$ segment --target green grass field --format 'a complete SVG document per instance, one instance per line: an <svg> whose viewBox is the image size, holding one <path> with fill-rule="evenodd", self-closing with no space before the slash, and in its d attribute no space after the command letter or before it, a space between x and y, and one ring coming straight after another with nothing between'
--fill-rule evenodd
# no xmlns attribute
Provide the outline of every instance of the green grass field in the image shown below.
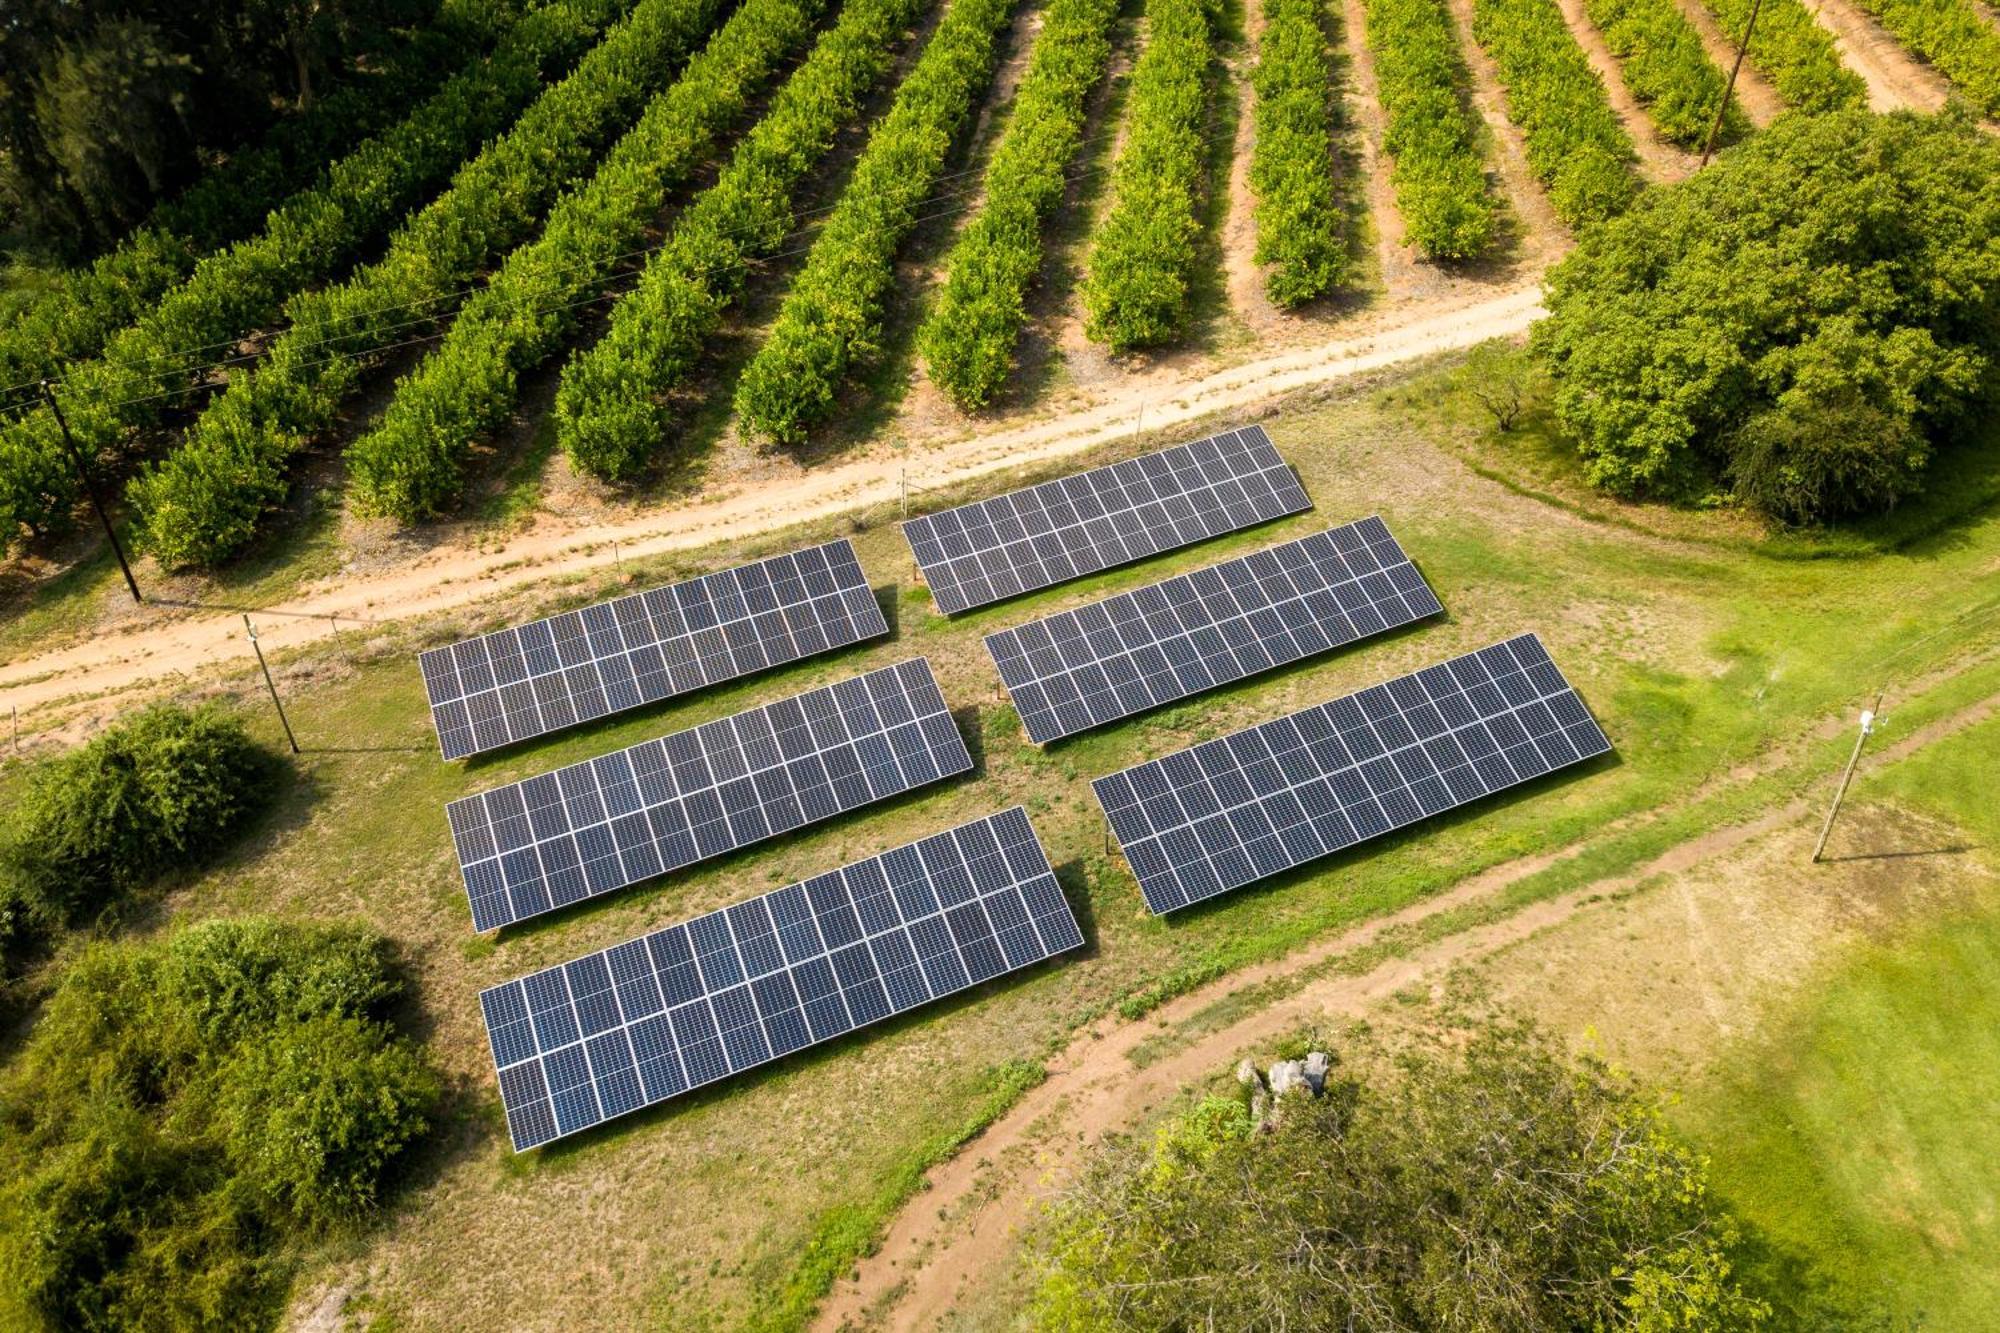
<svg viewBox="0 0 2000 1333"><path fill-rule="evenodd" d="M1879 1320L1894 1328L1974 1329L2000 1327L2000 1159L1994 1150L1993 1125L2000 1098L2000 900L1989 899L1972 910L1953 913L1853 951L1828 967L1798 1003L1786 1007L1687 1104L1688 1123L1713 1154L1719 1188L1756 1231L1750 1267L1792 1302L1786 1312L1799 1327ZM1953 820L1986 859L2000 861L2000 808L1993 799L1993 776L2000 767L2000 721L1989 720L1857 785L1858 797L1902 801Z"/></svg>
<svg viewBox="0 0 2000 1333"><path fill-rule="evenodd" d="M783 1286L792 1312L847 1263L932 1158L1083 1022L1121 1009L1136 1014L1177 990L1439 891L1487 865L1577 842L1622 819L1643 824L1586 868L1608 874L1645 855L1651 841L1712 817L1697 805L1839 749L1819 725L1849 711L1886 661L1913 680L1965 665L1971 632L1935 632L2000 596L2000 515L1980 514L1902 548L1814 561L1773 560L1753 533L1721 541L1684 541L1643 510L1601 521L1492 479L1522 466L1517 436L1491 436L1448 365L1329 401L1298 403L1266 423L1318 506L1315 512L946 622L931 612L895 526L826 525L772 536L766 550L849 533L892 614L892 638L462 766L437 761L413 658L418 647L601 597L628 584L595 575L415 627L350 636L279 664L307 757L274 814L230 862L171 892L145 925L249 911L363 919L396 938L415 975L430 1040L455 1086L450 1121L375 1233L333 1241L300 1261L300 1299L334 1282L405 1329L505 1320L525 1304L554 1322L618 1324L638 1310L678 1328L737 1327ZM1086 952L521 1159L508 1154L475 996L479 988L1017 802L1028 807L1086 927ZM1529 629L1538 630L1615 741L1617 756L1164 921L1146 916L1087 789L1091 777ZM473 936L440 810L445 801L917 654L930 658L979 763L974 775L486 939ZM979 639L984 633L1370 513L1382 513L1447 606L1443 620L1228 688L1041 752L1025 744ZM639 586L757 554L739 546L626 570ZM247 676L230 687L275 736Z"/></svg>

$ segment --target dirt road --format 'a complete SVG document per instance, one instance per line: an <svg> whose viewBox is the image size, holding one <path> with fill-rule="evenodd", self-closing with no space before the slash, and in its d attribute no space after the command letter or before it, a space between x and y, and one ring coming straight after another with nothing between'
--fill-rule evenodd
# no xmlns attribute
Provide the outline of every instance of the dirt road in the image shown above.
<svg viewBox="0 0 2000 1333"><path fill-rule="evenodd" d="M1391 311L1372 329L1312 347L1295 348L1185 378L1142 378L1078 412L977 434L891 459L880 452L813 470L786 481L658 509L621 523L579 528L548 517L500 546L442 549L377 575L348 573L308 586L282 608L259 612L259 630L268 651L297 647L359 624L392 622L460 607L492 594L567 573L611 566L616 558L644 556L756 536L896 498L899 463L908 463L911 479L935 489L998 471L1054 460L1134 432L1166 429L1211 413L1243 409L1288 392L1524 331L1541 312L1539 280L1481 293L1414 315ZM91 711L115 708L117 695L167 678L196 675L220 661L243 658L242 617L233 612L198 614L103 635L0 665L0 703L28 715L64 700L88 699Z"/></svg>

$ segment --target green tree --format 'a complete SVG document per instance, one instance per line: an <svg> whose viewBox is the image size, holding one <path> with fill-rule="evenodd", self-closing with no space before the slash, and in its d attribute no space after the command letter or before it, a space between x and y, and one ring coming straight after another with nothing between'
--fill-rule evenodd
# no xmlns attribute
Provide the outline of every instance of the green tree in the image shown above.
<svg viewBox="0 0 2000 1333"><path fill-rule="evenodd" d="M1728 485L1742 501L1786 521L1823 521L1881 509L1920 488L1924 466L1992 401L2000 342L2000 147L1962 116L1851 112L1787 118L1723 155L1713 167L1677 185L1649 192L1629 214L1586 233L1548 282L1549 318L1537 326L1532 343L1554 376L1556 417L1577 440L1591 481L1621 495L1689 499Z"/></svg>
<svg viewBox="0 0 2000 1333"><path fill-rule="evenodd" d="M1117 1146L1101 1154L1055 1211L1045 1244L1035 1312L1042 1327L1077 1331L1110 1329L1467 1330L1743 1330L1762 1323L1765 1310L1734 1283L1725 1253L1732 1235L1707 1198L1705 1162L1672 1137L1655 1106L1593 1062L1571 1063L1526 1026L1499 1024L1476 1030L1460 1046L1442 1038L1390 1058L1373 1054L1316 1099L1287 1097L1270 1132L1255 1133L1240 1102L1213 1098L1165 1125L1150 1142Z"/></svg>

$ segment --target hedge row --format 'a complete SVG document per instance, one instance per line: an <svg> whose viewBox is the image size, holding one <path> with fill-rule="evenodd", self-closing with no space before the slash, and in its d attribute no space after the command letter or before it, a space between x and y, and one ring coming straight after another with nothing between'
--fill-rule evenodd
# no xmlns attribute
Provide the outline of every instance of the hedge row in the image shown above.
<svg viewBox="0 0 2000 1333"><path fill-rule="evenodd" d="M1257 228L1256 262L1273 266L1267 277L1267 291L1274 304L1288 308L1327 295L1347 281L1350 267L1342 230L1342 216L1333 181L1333 82L1324 27L1322 0L1264 0L1265 24L1253 77L1255 141L1249 170Z"/></svg>
<svg viewBox="0 0 2000 1333"><path fill-rule="evenodd" d="M1673 0L1585 0L1585 11L1619 61L1625 84L1667 140L1689 149L1705 146L1724 94L1726 76L1708 57L1698 33ZM1721 142L1731 142L1748 132L1751 125L1733 101L1723 121Z"/></svg>
<svg viewBox="0 0 2000 1333"><path fill-rule="evenodd" d="M571 65L629 0L558 0L521 20L491 58L457 77L410 118L331 168L324 183L273 213L260 234L201 261L187 280L168 292L141 321L110 339L101 358L73 366L60 389L66 414L82 448L93 455L115 450L133 433L158 423L169 403L182 397L249 331L274 320L291 294L338 271L543 89L544 78ZM80 497L52 415L42 408L0 430L0 543L12 543L23 527L39 532L64 522Z"/></svg>
<svg viewBox="0 0 2000 1333"><path fill-rule="evenodd" d="M669 240L650 260L634 289L614 307L608 331L596 345L574 357L562 374L555 414L558 441L577 470L608 481L628 481L643 473L671 428L673 412L665 397L689 378L742 287L751 259L776 251L793 228L795 196L811 170L829 152L837 132L860 113L861 101L889 75L906 27L924 12L930 0L847 0L837 26L818 41L811 56L774 98L769 111L739 147L719 180L686 211Z"/></svg>
<svg viewBox="0 0 2000 1333"><path fill-rule="evenodd" d="M890 110L872 132L851 179L790 289L772 331L738 383L733 403L746 433L793 445L832 414L835 397L856 360L870 354L879 335L884 304L893 284L895 256L944 166L958 132L989 85L996 66L1000 34L1014 8L1014 0L954 0L934 36L898 92Z"/></svg>
<svg viewBox="0 0 2000 1333"><path fill-rule="evenodd" d="M984 176L984 204L947 257L944 290L917 338L933 382L960 408L975 411L990 402L1013 370L1015 345L1026 319L1025 293L1043 260L1042 227L1065 193L1065 172L1080 147L1088 95L1102 78L1112 49L1110 34L1119 0L1051 0L1008 125Z"/></svg>
<svg viewBox="0 0 2000 1333"><path fill-rule="evenodd" d="M384 70L338 87L307 111L279 122L256 147L237 152L178 196L156 207L147 222L90 265L66 273L0 332L0 388L24 384L53 374L64 364L97 354L111 335L138 318L169 286L185 277L201 255L254 233L267 213L322 174L328 162L409 113L411 106L492 44L518 17L518 6L457 0L431 25L417 32Z"/></svg>
<svg viewBox="0 0 2000 1333"><path fill-rule="evenodd" d="M1862 4L1907 46L1937 68L1986 115L2000 117L2000 27L1981 13L1969 0L1861 0Z"/></svg>
<svg viewBox="0 0 2000 1333"><path fill-rule="evenodd" d="M137 478L128 490L145 544L168 567L215 564L249 542L263 513L286 497L289 458L334 421L341 403L365 371L364 357L414 334L448 312L460 290L498 255L525 240L563 183L586 168L672 74L712 22L720 0L642 0L630 17L579 63L572 75L543 94L510 131L461 168L448 191L398 229L385 256L338 286L301 295L290 303L291 328L270 347L254 371L239 378L201 415L178 450ZM358 477L356 500L365 513L379 511L381 472Z"/></svg>
<svg viewBox="0 0 2000 1333"><path fill-rule="evenodd" d="M1374 62L1379 100L1386 114L1384 150L1391 160L1391 179L1408 243L1433 260L1466 260L1484 253L1493 241L1498 209L1485 178L1481 129L1465 94L1471 80L1445 0L1364 0L1367 35Z"/></svg>
<svg viewBox="0 0 2000 1333"><path fill-rule="evenodd" d="M1512 120L1522 129L1530 168L1548 189L1552 208L1565 223L1575 227L1619 214L1635 199L1641 185L1632 169L1636 156L1631 140L1610 104L1604 87L1553 0L1474 0L1474 36L1495 59Z"/></svg>
<svg viewBox="0 0 2000 1333"><path fill-rule="evenodd" d="M1747 56L1789 107L1812 113L1867 106L1865 81L1842 63L1832 37L1800 0L1761 0ZM1731 40L1739 40L1758 0L1702 0Z"/></svg>
<svg viewBox="0 0 2000 1333"><path fill-rule="evenodd" d="M1189 316L1189 290L1197 262L1206 172L1206 120L1213 48L1212 0L1147 0L1147 47L1134 67L1125 144L1112 173L1113 202L1099 228L1082 291L1086 335L1119 351L1173 341L1184 332Z"/></svg>

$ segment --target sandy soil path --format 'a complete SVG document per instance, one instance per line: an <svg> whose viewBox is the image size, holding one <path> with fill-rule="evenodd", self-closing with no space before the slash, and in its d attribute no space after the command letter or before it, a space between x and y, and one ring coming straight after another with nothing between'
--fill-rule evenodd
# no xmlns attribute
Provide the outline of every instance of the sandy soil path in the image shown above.
<svg viewBox="0 0 2000 1333"><path fill-rule="evenodd" d="M284 608L257 612L266 650L282 651L360 624L386 623L460 607L483 597L565 573L611 567L620 556L638 557L756 536L894 499L899 492L898 461L907 461L912 479L934 489L1007 469L1046 462L1128 435L1142 422L1148 430L1166 429L1211 413L1246 408L1287 392L1524 331L1541 312L1539 283L1528 283L1422 312L1389 312L1365 332L1188 376L1138 376L1085 409L899 454L869 453L771 485L668 506L624 521L581 529L546 519L497 547L436 549L398 568L367 575L346 574L308 586ZM96 709L115 707L105 696L244 657L242 617L228 610L144 625L0 665L0 704L29 712L65 700L88 699Z"/></svg>
<svg viewBox="0 0 2000 1333"><path fill-rule="evenodd" d="M1571 31L1605 87L1611 107L1618 114L1639 155L1642 176L1654 183L1682 180L1695 169L1697 158L1665 139L1623 81L1622 69L1601 33L1584 12L1582 0L1556 0Z"/></svg>
<svg viewBox="0 0 2000 1333"><path fill-rule="evenodd" d="M1909 107L1928 112L1938 110L1948 98L1949 84L1939 72L1915 58L1864 12L1839 0L1805 0L1806 7L1823 27L1831 32L1843 64L1861 75L1868 88L1870 108L1879 112Z"/></svg>

